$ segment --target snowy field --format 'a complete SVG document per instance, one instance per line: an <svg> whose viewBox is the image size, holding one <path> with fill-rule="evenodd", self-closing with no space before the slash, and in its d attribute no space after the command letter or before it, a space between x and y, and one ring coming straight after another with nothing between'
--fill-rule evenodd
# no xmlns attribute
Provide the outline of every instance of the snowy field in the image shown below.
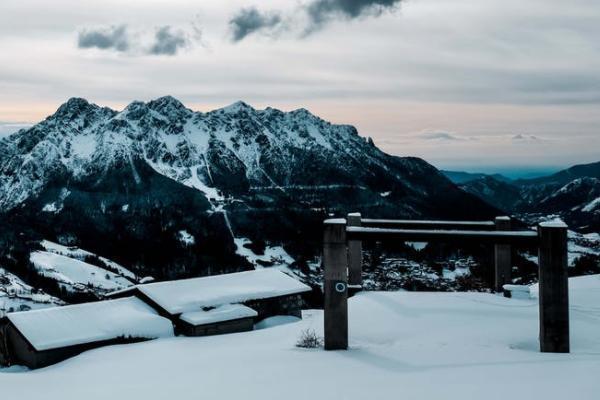
<svg viewBox="0 0 600 400"><path fill-rule="evenodd" d="M41 275L55 280L68 290L73 291L85 290L89 287L101 291L110 291L119 290L133 285L133 283L126 278L104 269L70 257L45 251L36 251L30 254L30 260Z"/></svg>
<svg viewBox="0 0 600 400"><path fill-rule="evenodd" d="M96 349L52 367L32 372L23 372L13 369L0 372L0 387L3 398L34 399L176 399L187 398L226 399L462 399L599 399L600 386L600 276L571 278L571 354L543 354L538 352L538 299L516 300L485 293L364 292L349 301L351 350L335 352L296 348L295 343L303 329L310 328L322 333L322 311L305 311L304 320L250 332L201 338L167 338L149 342Z"/></svg>

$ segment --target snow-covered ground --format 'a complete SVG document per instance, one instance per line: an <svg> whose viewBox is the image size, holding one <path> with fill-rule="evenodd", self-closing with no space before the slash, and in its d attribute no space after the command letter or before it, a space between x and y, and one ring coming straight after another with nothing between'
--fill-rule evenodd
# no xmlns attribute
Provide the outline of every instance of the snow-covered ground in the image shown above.
<svg viewBox="0 0 600 400"><path fill-rule="evenodd" d="M45 251L36 251L30 254L30 261L41 275L55 280L64 288L69 291L85 291L89 289L99 293L118 290L134 285L126 278L104 269L70 257Z"/></svg>
<svg viewBox="0 0 600 400"><path fill-rule="evenodd" d="M294 260L285 250L282 246L266 246L263 255L256 255L248 246L253 242L246 238L234 238L234 242L236 246L236 254L237 254L245 258L257 269L261 269L266 267L281 270L295 276L296 272L289 268L294 262Z"/></svg>
<svg viewBox="0 0 600 400"><path fill-rule="evenodd" d="M538 351L538 308L536 299L509 299L496 295L481 293L365 292L349 300L351 350L328 352L318 349L298 349L295 344L302 331L309 328L322 333L322 311L306 311L302 321L270 326L253 332L198 338L170 338L135 344L109 347L91 351L57 365L33 372L0 373L0 385L3 397L25 399L96 399L139 398L143 400L192 397L228 399L394 399L534 399L597 399L600 392L600 307L600 275L571 278L571 354L543 354Z"/></svg>
<svg viewBox="0 0 600 400"><path fill-rule="evenodd" d="M61 255L83 261L88 257L92 257L96 258L108 268L119 275L132 281L137 281L138 279L134 273L117 263L107 258L98 256L95 254L77 247L70 247L61 245L47 240L44 240L40 243L45 250L52 253Z"/></svg>

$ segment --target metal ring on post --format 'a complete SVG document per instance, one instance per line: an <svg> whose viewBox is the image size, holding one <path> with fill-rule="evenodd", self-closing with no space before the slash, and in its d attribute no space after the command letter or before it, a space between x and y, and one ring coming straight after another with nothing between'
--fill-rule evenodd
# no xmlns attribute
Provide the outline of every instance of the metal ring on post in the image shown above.
<svg viewBox="0 0 600 400"><path fill-rule="evenodd" d="M346 284L342 282L338 282L335 284L335 288L336 292L340 293L344 293L346 290Z"/></svg>

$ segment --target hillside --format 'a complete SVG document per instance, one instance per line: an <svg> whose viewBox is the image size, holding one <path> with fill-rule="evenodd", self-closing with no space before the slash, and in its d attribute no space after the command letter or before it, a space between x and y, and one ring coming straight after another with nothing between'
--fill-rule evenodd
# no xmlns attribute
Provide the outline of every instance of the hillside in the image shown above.
<svg viewBox="0 0 600 400"><path fill-rule="evenodd" d="M538 346L538 299L510 299L485 293L457 293L363 292L349 300L350 347L348 351L326 352L320 349L299 349L294 346L304 329L312 329L321 335L324 318L320 310L307 310L302 321L291 318L276 318L261 324L254 332L197 338L178 337L137 344L107 347L87 352L57 365L33 373L13 368L6 372L0 369L0 383L3 395L12 398L74 399L78 398L95 399L120 398L125 395L146 400L184 397L197 391L204 396L227 399L305 399L315 397L337 399L388 399L400 396L416 400L445 399L484 399L491 400L540 398L556 400L572 397L582 400L597 399L600 383L596 378L600 356L600 318L597 307L600 297L600 276L570 278L571 354L540 353Z"/></svg>

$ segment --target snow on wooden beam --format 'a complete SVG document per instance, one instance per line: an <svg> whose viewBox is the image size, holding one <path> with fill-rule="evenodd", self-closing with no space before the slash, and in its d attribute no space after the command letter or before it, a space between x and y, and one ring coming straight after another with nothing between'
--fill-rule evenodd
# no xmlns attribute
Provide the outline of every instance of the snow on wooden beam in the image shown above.
<svg viewBox="0 0 600 400"><path fill-rule="evenodd" d="M348 240L393 240L410 241L433 242L465 242L493 244L505 244L538 245L538 233L534 231L482 231L460 230L437 230L395 229L364 227L347 227L346 229Z"/></svg>
<svg viewBox="0 0 600 400"><path fill-rule="evenodd" d="M483 230L491 230L495 229L495 225L494 221L465 221L423 220L398 220L376 219L370 219L362 218L362 226L369 227L382 227L400 229L420 229L459 229L468 230L472 229Z"/></svg>

